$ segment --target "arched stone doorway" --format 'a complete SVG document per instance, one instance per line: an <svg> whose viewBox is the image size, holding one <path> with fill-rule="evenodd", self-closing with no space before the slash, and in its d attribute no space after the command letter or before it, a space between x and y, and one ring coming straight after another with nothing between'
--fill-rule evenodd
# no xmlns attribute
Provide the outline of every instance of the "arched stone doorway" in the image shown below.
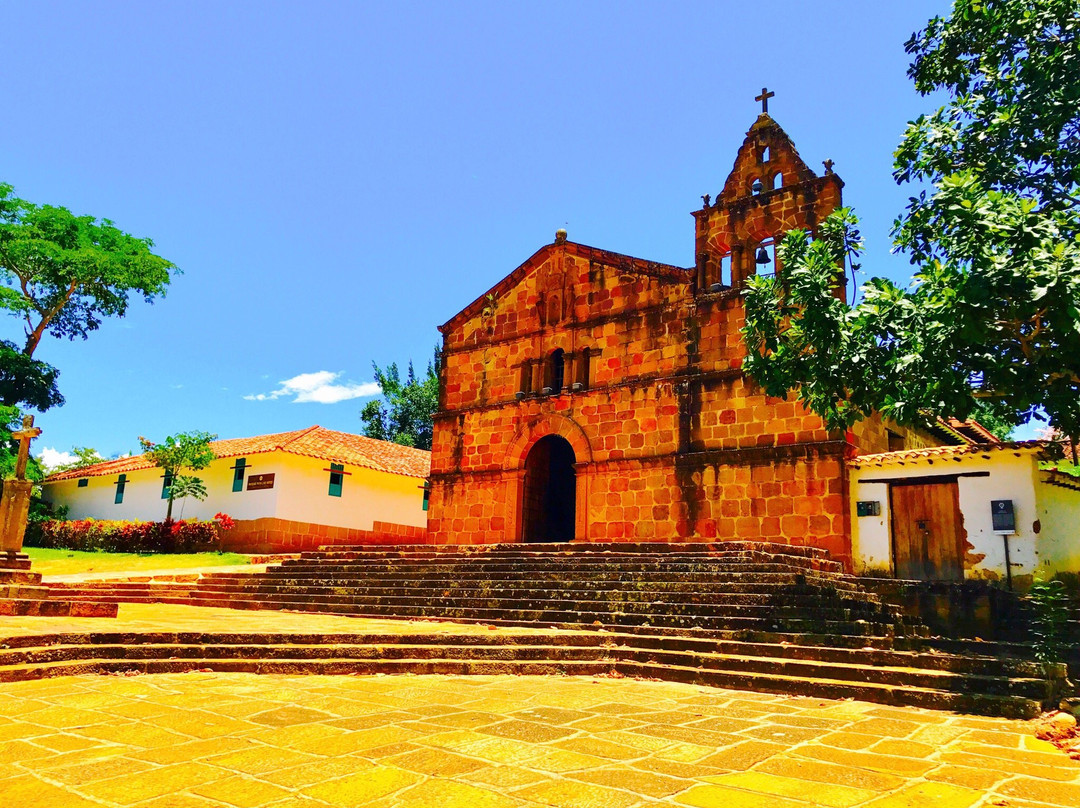
<svg viewBox="0 0 1080 808"><path fill-rule="evenodd" d="M570 443L563 436L547 435L536 442L530 450L525 462L525 474L521 516L522 524L522 537L525 542L554 542L569 541L574 538L576 522L576 496L575 453Z"/></svg>

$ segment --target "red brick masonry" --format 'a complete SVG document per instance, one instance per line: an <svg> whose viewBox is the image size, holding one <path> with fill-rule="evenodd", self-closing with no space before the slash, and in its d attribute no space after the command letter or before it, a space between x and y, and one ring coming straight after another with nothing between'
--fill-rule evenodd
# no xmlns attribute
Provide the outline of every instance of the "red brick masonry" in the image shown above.
<svg viewBox="0 0 1080 808"><path fill-rule="evenodd" d="M427 528L374 521L373 530L364 530L331 526L266 517L252 520L237 520L234 529L228 532L223 542L223 550L247 553L285 553L316 549L320 546L333 545L414 543L429 543Z"/></svg>

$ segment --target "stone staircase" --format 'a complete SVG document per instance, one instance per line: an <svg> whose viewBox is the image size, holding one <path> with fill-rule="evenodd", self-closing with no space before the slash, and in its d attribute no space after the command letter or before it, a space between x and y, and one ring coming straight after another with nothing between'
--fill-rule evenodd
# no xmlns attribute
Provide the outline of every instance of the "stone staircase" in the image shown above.
<svg viewBox="0 0 1080 808"><path fill-rule="evenodd" d="M610 673L828 698L853 698L973 712L1028 716L1059 696L1066 684L1062 667L1051 668L1049 678L1033 662L975 654L951 654L925 648L926 629L864 589L821 550L746 542L708 544L584 544L453 546L367 546L310 552L260 573L226 572L207 574L193 582L144 582L53 586L73 599L176 603L244 609L274 609L489 624L505 630L485 641L473 635L375 636L360 634L339 637L249 636L239 643L217 635L158 637L143 635L133 644L96 634L90 639L64 638L0 656L0 678L87 670L118 670L133 665L148 671L184 669L345 672ZM512 630L540 625L561 630L538 639Z"/></svg>
<svg viewBox="0 0 1080 808"><path fill-rule="evenodd" d="M117 609L116 603L96 602L91 599L82 597L58 598L56 589L42 584L41 574L30 571L31 562L27 554L11 552L0 553L0 616L60 616L83 617L116 617Z"/></svg>

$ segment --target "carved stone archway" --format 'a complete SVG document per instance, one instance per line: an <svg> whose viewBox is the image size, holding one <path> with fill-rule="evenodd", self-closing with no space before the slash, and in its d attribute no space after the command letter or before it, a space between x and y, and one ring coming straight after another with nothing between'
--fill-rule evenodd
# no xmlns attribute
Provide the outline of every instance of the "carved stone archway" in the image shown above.
<svg viewBox="0 0 1080 808"><path fill-rule="evenodd" d="M523 512L525 488L526 461L534 446L545 437L556 436L563 439L573 451L575 499L573 540L584 541L588 535L588 495L592 458L592 449L587 436L581 426L569 418L554 413L529 419L520 425L509 445L503 463L508 501L511 507L507 509L512 521L508 526L507 535L517 542L525 540Z"/></svg>

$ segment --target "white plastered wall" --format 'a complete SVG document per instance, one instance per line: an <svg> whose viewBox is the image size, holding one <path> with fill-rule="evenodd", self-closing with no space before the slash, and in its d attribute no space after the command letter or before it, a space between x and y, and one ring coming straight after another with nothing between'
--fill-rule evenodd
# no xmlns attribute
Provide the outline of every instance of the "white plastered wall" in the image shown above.
<svg viewBox="0 0 1080 808"><path fill-rule="evenodd" d="M118 475L89 477L87 487L78 488L76 479L43 484L43 496L46 501L69 508L69 519L163 520L166 514L167 500L162 498L163 472L160 467L126 472L127 480L123 502L119 504L114 503ZM235 519L252 519L276 515L279 488L255 491L246 491L246 477L251 474L274 473L279 470L281 453L257 454L247 458L250 468L245 477L245 491L232 492L233 469L237 458L219 458L205 469L187 473L202 478L209 496L201 502L191 498L174 501L173 518L208 519L218 512L226 513Z"/></svg>
<svg viewBox="0 0 1080 808"><path fill-rule="evenodd" d="M341 497L329 496L329 461L281 452L248 455L243 491L232 492L235 458L218 458L207 468L193 473L205 482L209 497L201 502L191 498L174 502L173 518L208 519L222 511L238 521L270 517L306 523L369 530L375 521L425 527L428 513L423 510L423 479L346 465ZM79 488L75 479L45 484L42 493L47 502L68 506L70 519L162 520L166 514L167 500L161 498L163 471L157 468L128 472L123 503L114 503L118 475L90 477L86 487ZM254 474L276 474L273 489L247 490L247 479Z"/></svg>
<svg viewBox="0 0 1080 808"><path fill-rule="evenodd" d="M993 532L990 502L994 500L1012 499L1016 520L1016 533L1008 537L1013 576L1032 574L1039 562L1037 547L1042 541L1042 535L1036 535L1036 522L1047 523L1037 510L1036 489L1037 461L1034 452L1013 452L999 450L980 455L970 455L957 459L938 459L924 458L899 464L851 468L851 514L853 553L857 572L892 574L888 481L906 478L978 474L985 476L960 476L957 481L960 508L967 533L968 555L965 564L965 578L1003 579L1006 574L1004 537ZM881 502L880 516L858 517L856 507L859 500Z"/></svg>
<svg viewBox="0 0 1080 808"><path fill-rule="evenodd" d="M1039 514L1041 529L1039 540L1039 551L1040 577L1048 579L1058 572L1080 572L1080 492L1072 488L1049 484L1041 475L1036 487L1038 496Z"/></svg>
<svg viewBox="0 0 1080 808"><path fill-rule="evenodd" d="M288 520L367 530L371 530L375 521L421 527L427 524L427 512L423 510L423 479L388 473L346 464L341 497L329 496L329 461L295 455L286 455L281 481L277 517Z"/></svg>

